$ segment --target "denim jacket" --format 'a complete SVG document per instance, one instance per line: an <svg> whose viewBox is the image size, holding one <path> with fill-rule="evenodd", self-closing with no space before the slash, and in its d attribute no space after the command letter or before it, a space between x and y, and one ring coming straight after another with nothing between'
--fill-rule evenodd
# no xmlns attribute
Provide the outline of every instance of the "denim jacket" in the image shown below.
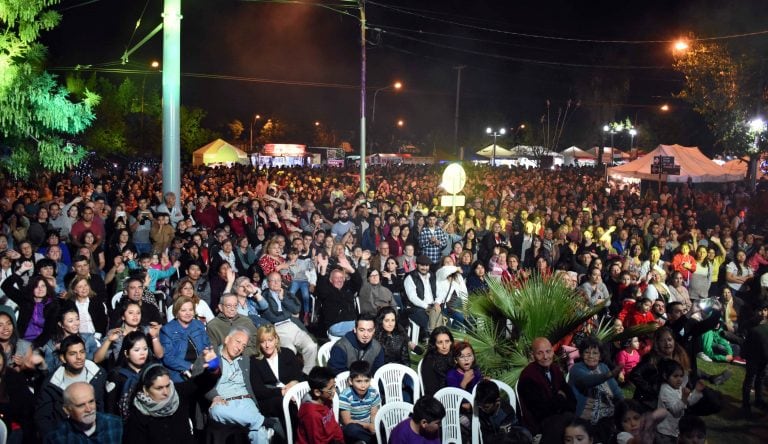
<svg viewBox="0 0 768 444"><path fill-rule="evenodd" d="M187 328L182 327L178 320L174 319L162 327L159 335L161 343L164 349L163 363L170 371L173 382L182 382L181 372L188 370L194 362L184 360L188 347L188 340L191 340L197 350L198 356L202 355L203 349L211 345L204 324L194 318Z"/></svg>

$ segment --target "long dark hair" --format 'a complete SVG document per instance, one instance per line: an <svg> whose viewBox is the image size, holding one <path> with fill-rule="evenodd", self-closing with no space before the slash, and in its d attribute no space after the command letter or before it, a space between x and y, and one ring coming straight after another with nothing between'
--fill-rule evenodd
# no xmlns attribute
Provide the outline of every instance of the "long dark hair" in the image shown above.
<svg viewBox="0 0 768 444"><path fill-rule="evenodd" d="M26 294L26 297L32 300L33 298L35 288L37 287L40 281L44 282L46 286L46 300L51 300L55 295L55 289L48 282L43 276L35 275L30 278L28 283L24 290Z"/></svg>
<svg viewBox="0 0 768 444"><path fill-rule="evenodd" d="M393 314L395 317L395 327L392 333L394 335L398 334L404 336L407 334L404 328L400 325L399 321L400 321L397 310L394 307L386 306L379 309L375 319L375 338L378 340L385 337L386 333L383 327L383 320L387 314Z"/></svg>
<svg viewBox="0 0 768 444"><path fill-rule="evenodd" d="M452 344L454 343L454 338L449 328L445 326L437 326L431 333L428 342L427 354L437 354L436 347L436 341L438 336L442 334L448 335Z"/></svg>
<svg viewBox="0 0 768 444"><path fill-rule="evenodd" d="M5 311L0 311L0 317L6 316L11 324L12 328L12 332L9 338L9 343L11 347L10 356L16 355L16 348L18 340L19 339L15 320L13 317L13 315ZM4 353L0 353L0 354L4 355L3 358L6 359Z"/></svg>
<svg viewBox="0 0 768 444"><path fill-rule="evenodd" d="M147 359L142 368L145 368L146 366L154 361L154 357L151 345L151 341L147 340L147 336L141 331L134 331L124 336L117 360L117 366L127 368L129 364L127 356L128 352L134 347L137 342L144 340L148 348L148 352Z"/></svg>

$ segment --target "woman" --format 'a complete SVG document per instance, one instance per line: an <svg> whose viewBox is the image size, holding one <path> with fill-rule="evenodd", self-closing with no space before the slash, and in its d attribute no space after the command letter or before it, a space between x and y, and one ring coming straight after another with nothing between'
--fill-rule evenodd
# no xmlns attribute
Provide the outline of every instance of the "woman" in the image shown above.
<svg viewBox="0 0 768 444"><path fill-rule="evenodd" d="M647 276L648 284L642 296L649 299L654 302L658 299L662 300L665 304L671 300L671 291L665 282L666 278L666 274L662 268L654 268L648 272Z"/></svg>
<svg viewBox="0 0 768 444"><path fill-rule="evenodd" d="M446 326L437 326L431 333L429 338L427 351L421 362L421 375L423 386L424 396L433 396L440 389L446 386L446 376L449 370L454 367L454 361L451 351L454 341L451 331Z"/></svg>
<svg viewBox="0 0 768 444"><path fill-rule="evenodd" d="M661 380L658 365L662 359L673 359L681 364L686 374L686 381L691 368L690 359L684 348L675 341L673 333L668 327L662 327L655 331L653 338L653 345L651 351L642 357L640 362L632 371L629 376L630 381L635 385L634 399L642 403L650 409L656 409Z"/></svg>
<svg viewBox="0 0 768 444"><path fill-rule="evenodd" d="M0 353L0 393L4 394L0 398L0 418L4 423L8 432L7 443L18 443L31 444L36 442L36 434L33 419L35 403L34 396L28 387L23 375L9 367L8 359L4 353ZM4 322L0 316L0 323Z"/></svg>
<svg viewBox="0 0 768 444"><path fill-rule="evenodd" d="M386 240L390 248L390 255L394 257L398 257L402 255L405 244L405 240L400 237L401 231L401 225L393 224L390 229L389 235L388 235Z"/></svg>
<svg viewBox="0 0 768 444"><path fill-rule="evenodd" d="M454 320L459 328L465 326L466 320L463 311L468 298L468 290L460 268L456 266L450 256L444 256L441 262L441 266L436 272L436 290L435 301L441 305L443 315Z"/></svg>
<svg viewBox="0 0 768 444"><path fill-rule="evenodd" d="M385 262L384 269L381 273L381 281L382 285L391 291L397 306L403 309L402 295L404 295L404 277L398 273L398 265L396 259L393 257L388 257Z"/></svg>
<svg viewBox="0 0 768 444"><path fill-rule="evenodd" d="M115 233L109 242L106 253L106 263L110 264L114 263L114 258L122 255L123 249L126 247L131 247L135 252L135 247L132 242L130 230L124 228L116 231Z"/></svg>
<svg viewBox="0 0 768 444"><path fill-rule="evenodd" d="M104 251L100 243L96 243L96 238L93 232L89 230L84 230L78 239L81 245L89 249L91 253L90 257L91 259L91 272L97 274L101 273L104 269L106 262Z"/></svg>
<svg viewBox="0 0 768 444"><path fill-rule="evenodd" d="M525 260L524 261L523 268L530 269L534 269L538 258L543 257L550 261L550 251L543 247L542 239L538 236L533 236L532 243L531 247L527 249L524 255Z"/></svg>
<svg viewBox="0 0 768 444"><path fill-rule="evenodd" d="M24 286L21 274L32 267L31 263L24 262L20 268L5 279L0 287L8 298L17 304L18 308L17 327L17 335L22 339L32 342L43 333L46 321L55 318L58 311L59 303L56 299L54 287L48 284L47 280L41 276L33 276L29 281L28 285Z"/></svg>
<svg viewBox="0 0 768 444"><path fill-rule="evenodd" d="M174 301L181 297L188 297L193 301L195 309L195 317L205 324L214 319L215 316L206 301L200 298L196 290L194 282L188 277L184 277L179 281L171 299ZM167 313L167 320L170 321L173 319L174 315L172 311L172 307L169 307Z"/></svg>
<svg viewBox="0 0 768 444"><path fill-rule="evenodd" d="M107 360L107 368L111 368L120 359L123 340L129 333L138 332L146 336L146 343L151 345L153 353L158 359L162 359L164 352L159 340L160 325L156 322L144 327L141 326L141 306L138 302L127 299L125 299L116 311L120 314L121 323L120 326L109 331L102 344L94 355L93 361L99 364Z"/></svg>
<svg viewBox="0 0 768 444"><path fill-rule="evenodd" d="M66 300L73 301L80 314L80 333L98 334L99 338L104 336L107 331L108 323L107 308L105 302L101 300L91 288L88 278L84 278L79 276L75 276L70 283L69 289L65 296Z"/></svg>
<svg viewBox="0 0 768 444"><path fill-rule="evenodd" d="M147 364L153 362L154 357L147 341L147 337L142 331L132 331L122 338L116 366L109 374L107 378L107 391L105 401L105 412L121 416L125 422L128 417L130 410L130 401L139 380L140 373Z"/></svg>
<svg viewBox="0 0 768 444"><path fill-rule="evenodd" d="M508 273L507 254L507 250L501 247L496 247L500 249L500 251L492 256L488 262L488 274L492 277L501 279L504 274Z"/></svg>
<svg viewBox="0 0 768 444"><path fill-rule="evenodd" d="M471 228L466 231L464 236L462 240L463 244L463 250L470 251L473 255L477 255L478 249L479 248L478 243L476 240L476 234L474 228Z"/></svg>
<svg viewBox="0 0 768 444"><path fill-rule="evenodd" d="M471 267L474 260L473 254L467 250L462 250L462 252L457 263L460 268L462 269L462 273L465 279L469 277L471 272Z"/></svg>
<svg viewBox="0 0 768 444"><path fill-rule="evenodd" d="M362 286L359 292L358 300L360 313L364 313L374 315L383 307L395 307L397 306L392 293L387 287L381 284L381 271L370 268L367 273L367 281Z"/></svg>
<svg viewBox="0 0 768 444"><path fill-rule="evenodd" d="M466 282L468 292L472 293L482 291L488 291L488 285L486 281L486 270L484 265L480 261L476 261L471 268L471 273L469 277Z"/></svg>
<svg viewBox="0 0 768 444"><path fill-rule="evenodd" d="M406 224L400 225L400 244L402 244L404 250L406 244L411 243L417 247L418 243L412 243L413 239L411 235L412 231L411 227ZM394 250L390 249L390 253Z"/></svg>
<svg viewBox="0 0 768 444"><path fill-rule="evenodd" d="M743 250L739 250L736 254L734 260L728 263L726 267L726 283L733 291L735 295L743 298L748 292L749 286L753 278L753 272L746 262L746 254Z"/></svg>
<svg viewBox="0 0 768 444"><path fill-rule="evenodd" d="M250 360L251 376L250 382L261 412L266 417L274 417L283 418L282 401L285 394L291 387L305 379L301 371L302 367L295 353L289 349L280 346L280 338L272 324L267 324L257 328L256 335L258 339L259 348L256 354Z"/></svg>
<svg viewBox="0 0 768 444"><path fill-rule="evenodd" d="M257 261L257 255L253 248L249 245L249 241L247 237L243 236L237 239L237 247L236 252L237 260L246 271Z"/></svg>
<svg viewBox="0 0 768 444"><path fill-rule="evenodd" d="M612 370L601 360L601 344L592 337L588 337L579 343L579 353L582 360L570 368L568 381L577 400L575 415L580 418L590 422L594 430L596 441L605 443L609 441L614 432L614 407L617 402L623 399L623 394L615 378L622 369L618 366Z"/></svg>
<svg viewBox="0 0 768 444"><path fill-rule="evenodd" d="M86 358L92 360L99 346L93 334L84 333L80 333L80 319L79 310L71 303L66 303L61 308L55 318L56 322L55 331L50 334L47 332L39 337L33 344L40 348L49 373L53 372L62 364L58 357L58 352L61 342L68 337L74 335L78 335L82 338L85 345Z"/></svg>
<svg viewBox="0 0 768 444"><path fill-rule="evenodd" d="M275 238L267 242L264 255L259 260L259 265L263 272L264 276L268 276L271 272L279 272L285 285L290 285L291 281L291 277L289 271L290 266L282 256L281 246L279 240Z"/></svg>
<svg viewBox="0 0 768 444"><path fill-rule="evenodd" d="M696 250L696 266L695 270L691 275L690 283L688 288L690 297L693 302L709 297L709 291L712 280L713 271L713 267L708 257L707 247L703 246L699 246Z"/></svg>
<svg viewBox="0 0 768 444"><path fill-rule="evenodd" d="M28 341L19 338L17 333L15 324L16 320L13 311L10 307L4 305L0 305L0 347L1 355L4 357L3 366L7 366L17 372L33 369L36 365L33 361L33 351L32 344ZM43 361L39 357L34 360Z"/></svg>
<svg viewBox="0 0 768 444"><path fill-rule="evenodd" d="M192 383L181 383L175 384L168 369L159 364L155 363L149 365L141 372L135 393L130 404L129 416L124 428L123 437L123 444L165 444L171 442L189 442L193 440L189 419L190 405L195 387Z"/></svg>
<svg viewBox="0 0 768 444"><path fill-rule="evenodd" d="M463 250L462 242L461 241L457 241L453 243L450 255L449 255L455 264L459 264L462 256Z"/></svg>
<svg viewBox="0 0 768 444"><path fill-rule="evenodd" d="M160 329L160 341L165 353L162 360L164 365L170 370L171 379L175 382L182 382L197 361L211 345L203 323L195 318L194 302L190 297L181 296L173 302L172 311L175 318Z"/></svg>
<svg viewBox="0 0 768 444"><path fill-rule="evenodd" d="M381 223L381 218L377 215L373 215L370 219L369 227L362 233L362 238L361 245L364 250L367 250L372 252L377 250L380 242L382 242L383 238Z"/></svg>
<svg viewBox="0 0 768 444"><path fill-rule="evenodd" d="M622 269L629 272L633 279L633 280L637 280L641 273L641 268L642 262L641 258L642 252L642 247L638 244L632 244L629 249L629 255L625 260Z"/></svg>
<svg viewBox="0 0 768 444"><path fill-rule="evenodd" d="M684 284L684 279L683 274L679 271L674 271L671 275L668 283L668 287L670 290L670 302L679 302L683 304L686 313L691 312L693 304L688 291Z"/></svg>
<svg viewBox="0 0 768 444"><path fill-rule="evenodd" d="M377 312L376 319L375 338L381 345L384 350L384 363L398 363L410 367L409 340L406 330L400 325L396 310L391 307L384 307Z"/></svg>

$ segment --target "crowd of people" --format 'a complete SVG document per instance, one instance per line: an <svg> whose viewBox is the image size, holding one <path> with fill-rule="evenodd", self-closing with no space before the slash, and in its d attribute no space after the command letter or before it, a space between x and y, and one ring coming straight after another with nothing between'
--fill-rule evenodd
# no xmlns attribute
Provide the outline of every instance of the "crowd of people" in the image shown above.
<svg viewBox="0 0 768 444"><path fill-rule="evenodd" d="M737 183L705 187L688 183L660 188L609 182L595 169L537 170L469 167L463 208L440 207L440 172L433 166L389 166L369 169L369 191L359 192L359 176L349 169L257 169L239 166L215 169L196 167L183 172L180 193L163 192L160 172L97 171L90 175L44 174L28 182L3 182L0 200L0 416L13 443L52 442L157 443L229 433L227 427L240 426L252 443L281 442L294 435L297 443L376 442L373 421L384 400L370 382L377 370L389 362L409 366L420 359L422 394L405 388L414 412L390 434L390 442L440 442L439 424L446 412L433 395L444 386L475 392L474 403L461 405L462 431L468 439L474 414L478 416L483 438L520 442L692 442L706 431L700 417L718 412L722 403L716 387L731 375L729 370L712 376L698 369L697 359L746 366L742 403L745 415L766 407L762 383L768 356L768 256L762 234L748 225L745 212L756 196ZM598 307L617 333L641 324L654 324L655 333L606 344L598 343L581 328L573 341L556 343L537 337L518 383L519 406L500 396L499 387L482 374L472 345L452 334L473 328L472 315L464 308L469 297L481 297L491 279L513 288L523 287L534 276L565 281L586 307ZM294 385L307 381L310 390L287 422L282 410L283 397ZM340 410L337 418L332 408L338 374L348 378L348 387L338 394ZM326 364L318 367L318 345L335 340ZM626 389L635 399L623 400Z"/></svg>

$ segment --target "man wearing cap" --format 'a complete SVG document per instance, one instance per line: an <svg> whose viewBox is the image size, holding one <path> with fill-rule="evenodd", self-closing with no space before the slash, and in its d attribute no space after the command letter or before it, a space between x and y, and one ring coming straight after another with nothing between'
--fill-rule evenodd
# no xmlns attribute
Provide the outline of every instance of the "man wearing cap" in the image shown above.
<svg viewBox="0 0 768 444"><path fill-rule="evenodd" d="M441 255L441 251L448 245L448 238L446 234L441 228L437 226L437 215L433 212L428 215L427 220L427 224L424 226L419 234L419 242L421 250L425 256L429 259L430 264L436 264L439 262Z"/></svg>
<svg viewBox="0 0 768 444"><path fill-rule="evenodd" d="M425 335L428 333L428 325L429 321L427 309L441 310L440 304L435 302L436 288L436 277L434 273L430 273L431 260L426 256L422 255L416 259L417 269L407 275L404 281L404 287L407 298L407 303L410 307L408 311L409 318L421 327L420 331Z"/></svg>

